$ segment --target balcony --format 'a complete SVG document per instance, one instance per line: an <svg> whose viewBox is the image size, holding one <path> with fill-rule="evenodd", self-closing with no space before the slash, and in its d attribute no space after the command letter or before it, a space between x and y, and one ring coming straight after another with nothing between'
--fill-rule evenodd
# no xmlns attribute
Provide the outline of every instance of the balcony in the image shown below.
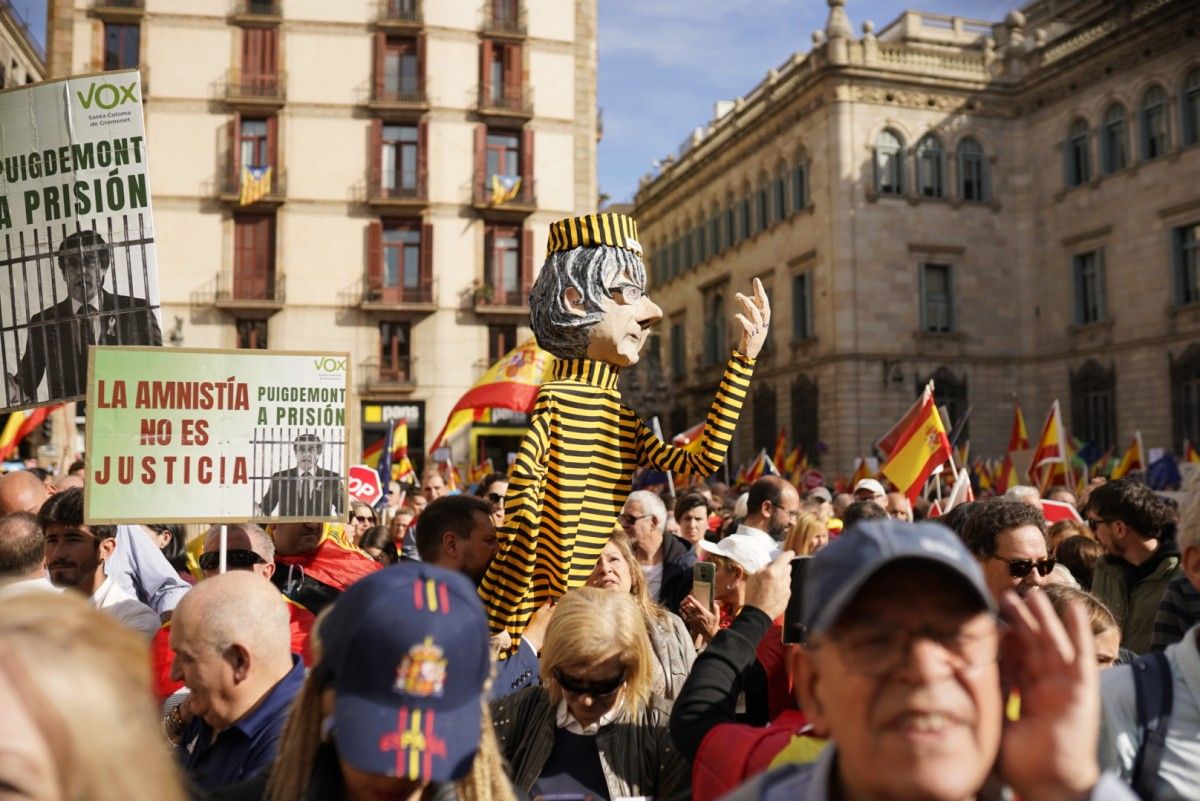
<svg viewBox="0 0 1200 801"><path fill-rule="evenodd" d="M230 15L230 21L235 24L247 26L256 26L261 27L279 25L282 21L282 10L280 0L236 0L233 10Z"/></svg>
<svg viewBox="0 0 1200 801"><path fill-rule="evenodd" d="M412 371L412 364L414 360L410 357L397 357L382 363L377 360L371 360L358 365L358 372L365 393L410 393L417 387Z"/></svg>
<svg viewBox="0 0 1200 801"><path fill-rule="evenodd" d="M386 185L379 168L373 168L369 173L366 188L366 202L380 214L402 214L419 212L427 206L428 202L426 181L424 175L417 176L414 181L411 176L389 176L391 185Z"/></svg>
<svg viewBox="0 0 1200 801"><path fill-rule="evenodd" d="M526 319L529 315L528 298L532 285L532 280L527 277L521 277L516 288L510 287L506 289L503 281L494 281L476 282L471 289L473 300L473 309L477 315L482 317L511 319L516 318Z"/></svg>
<svg viewBox="0 0 1200 801"><path fill-rule="evenodd" d="M526 17L523 4L515 0L488 0L484 4L482 11L481 33L486 37L502 39L524 39L527 35Z"/></svg>
<svg viewBox="0 0 1200 801"><path fill-rule="evenodd" d="M270 186L265 194L249 203L241 204L244 174L242 170L234 168L232 164L228 164L220 177L217 194L221 201L236 204L245 208L262 207L273 207L282 204L286 198L286 172L278 167L272 167Z"/></svg>
<svg viewBox="0 0 1200 801"><path fill-rule="evenodd" d="M389 318L411 320L423 317L437 310L437 306L434 295L434 281L432 275L420 275L415 286L405 286L403 281L388 282L381 276L369 276L364 286L360 307L364 312L386 313Z"/></svg>
<svg viewBox="0 0 1200 801"><path fill-rule="evenodd" d="M491 181L481 180L474 185L472 202L476 211L486 219L501 221L520 221L536 210L537 201L534 181L522 181L514 197L507 199L497 200Z"/></svg>
<svg viewBox="0 0 1200 801"><path fill-rule="evenodd" d="M224 91L225 103L238 108L259 111L276 109L286 103L286 73L254 74L244 74L235 69L227 73Z"/></svg>
<svg viewBox="0 0 1200 801"><path fill-rule="evenodd" d="M387 86L379 83L373 87L367 104L370 109L386 119L397 118L410 118L429 110L429 102L423 78L404 81L398 86Z"/></svg>
<svg viewBox="0 0 1200 801"><path fill-rule="evenodd" d="M420 29L423 25L423 17L421 0L380 0L377 4L375 23L376 27L382 30L404 32Z"/></svg>
<svg viewBox="0 0 1200 801"><path fill-rule="evenodd" d="M96 0L93 6L93 15L106 22L121 23L137 23L145 14L144 0Z"/></svg>
<svg viewBox="0 0 1200 801"><path fill-rule="evenodd" d="M502 91L481 89L478 98L478 112L482 120L486 123L518 121L526 121L533 117L533 89L525 85L510 85L503 87Z"/></svg>
<svg viewBox="0 0 1200 801"><path fill-rule="evenodd" d="M239 274L236 269L228 269L217 275L213 305L222 310L244 314L273 314L283 308L285 301L284 276L273 273L261 274Z"/></svg>

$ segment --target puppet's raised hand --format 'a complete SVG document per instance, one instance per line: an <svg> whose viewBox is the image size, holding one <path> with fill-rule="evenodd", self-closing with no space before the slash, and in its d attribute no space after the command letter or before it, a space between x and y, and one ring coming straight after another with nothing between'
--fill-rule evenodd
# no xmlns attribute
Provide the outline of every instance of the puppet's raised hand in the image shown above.
<svg viewBox="0 0 1200 801"><path fill-rule="evenodd" d="M736 314L735 319L741 324L742 330L738 350L752 360L758 356L767 335L771 315L768 297L760 279L755 278L753 282L754 297L750 298L740 292L735 296L742 309L742 313Z"/></svg>

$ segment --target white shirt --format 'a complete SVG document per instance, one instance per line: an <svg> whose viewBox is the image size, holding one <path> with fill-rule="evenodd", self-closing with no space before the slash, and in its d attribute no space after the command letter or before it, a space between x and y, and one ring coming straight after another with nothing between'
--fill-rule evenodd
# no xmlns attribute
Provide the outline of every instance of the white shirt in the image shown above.
<svg viewBox="0 0 1200 801"><path fill-rule="evenodd" d="M62 588L56 587L43 574L34 578L11 581L0 586L0 597L11 597L28 592L61 592Z"/></svg>
<svg viewBox="0 0 1200 801"><path fill-rule="evenodd" d="M607 712L595 723L585 727L581 725L569 711L569 707L565 699L560 701L557 708L556 717L557 727L564 729L571 733L579 735L595 735L600 729L616 720L620 715L623 709L623 696L618 698L611 709Z"/></svg>
<svg viewBox="0 0 1200 801"><path fill-rule="evenodd" d="M779 556L782 552L781 548L781 544L772 537L765 531L742 524L740 524L734 533L749 536L761 542L770 552L770 556L772 560Z"/></svg>
<svg viewBox="0 0 1200 801"><path fill-rule="evenodd" d="M159 615L125 591L110 577L106 577L105 581L89 599L93 607L102 610L115 618L126 627L141 633L149 640L156 634L161 625Z"/></svg>
<svg viewBox="0 0 1200 801"><path fill-rule="evenodd" d="M658 600L661 596L661 591L663 571L663 563L661 561L653 565L640 565L647 581L648 589L649 593L652 598Z"/></svg>

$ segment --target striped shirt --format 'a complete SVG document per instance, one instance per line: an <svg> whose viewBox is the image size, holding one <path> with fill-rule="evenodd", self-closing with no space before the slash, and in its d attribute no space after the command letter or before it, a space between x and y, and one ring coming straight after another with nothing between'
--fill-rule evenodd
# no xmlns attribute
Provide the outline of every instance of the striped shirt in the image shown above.
<svg viewBox="0 0 1200 801"><path fill-rule="evenodd" d="M1189 581L1186 575L1180 575L1169 583L1157 608L1151 642L1151 651L1163 651L1168 646L1181 640L1186 632L1200 621L1200 593Z"/></svg>
<svg viewBox="0 0 1200 801"><path fill-rule="evenodd" d="M507 629L516 643L534 611L549 600L585 583L615 527L616 519L630 491L635 467L642 466L689 475L711 476L723 462L750 384L754 361L735 351L728 363L699 440L684 450L666 444L622 402L617 387L618 369L607 363L583 359L555 361L551 380L541 386L526 434L512 469L505 504L507 518L500 532L500 547L479 588L493 632Z"/></svg>

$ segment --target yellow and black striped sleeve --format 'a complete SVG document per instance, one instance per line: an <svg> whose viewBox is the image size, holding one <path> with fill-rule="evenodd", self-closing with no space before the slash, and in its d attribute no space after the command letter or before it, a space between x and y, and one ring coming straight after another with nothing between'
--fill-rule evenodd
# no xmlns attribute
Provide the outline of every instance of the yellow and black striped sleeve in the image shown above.
<svg viewBox="0 0 1200 801"><path fill-rule="evenodd" d="M734 350L727 365L715 397L707 415L703 431L694 449L679 448L663 442L645 423L639 420L637 435L638 463L660 470L707 477L717 471L724 461L749 389L755 361Z"/></svg>

